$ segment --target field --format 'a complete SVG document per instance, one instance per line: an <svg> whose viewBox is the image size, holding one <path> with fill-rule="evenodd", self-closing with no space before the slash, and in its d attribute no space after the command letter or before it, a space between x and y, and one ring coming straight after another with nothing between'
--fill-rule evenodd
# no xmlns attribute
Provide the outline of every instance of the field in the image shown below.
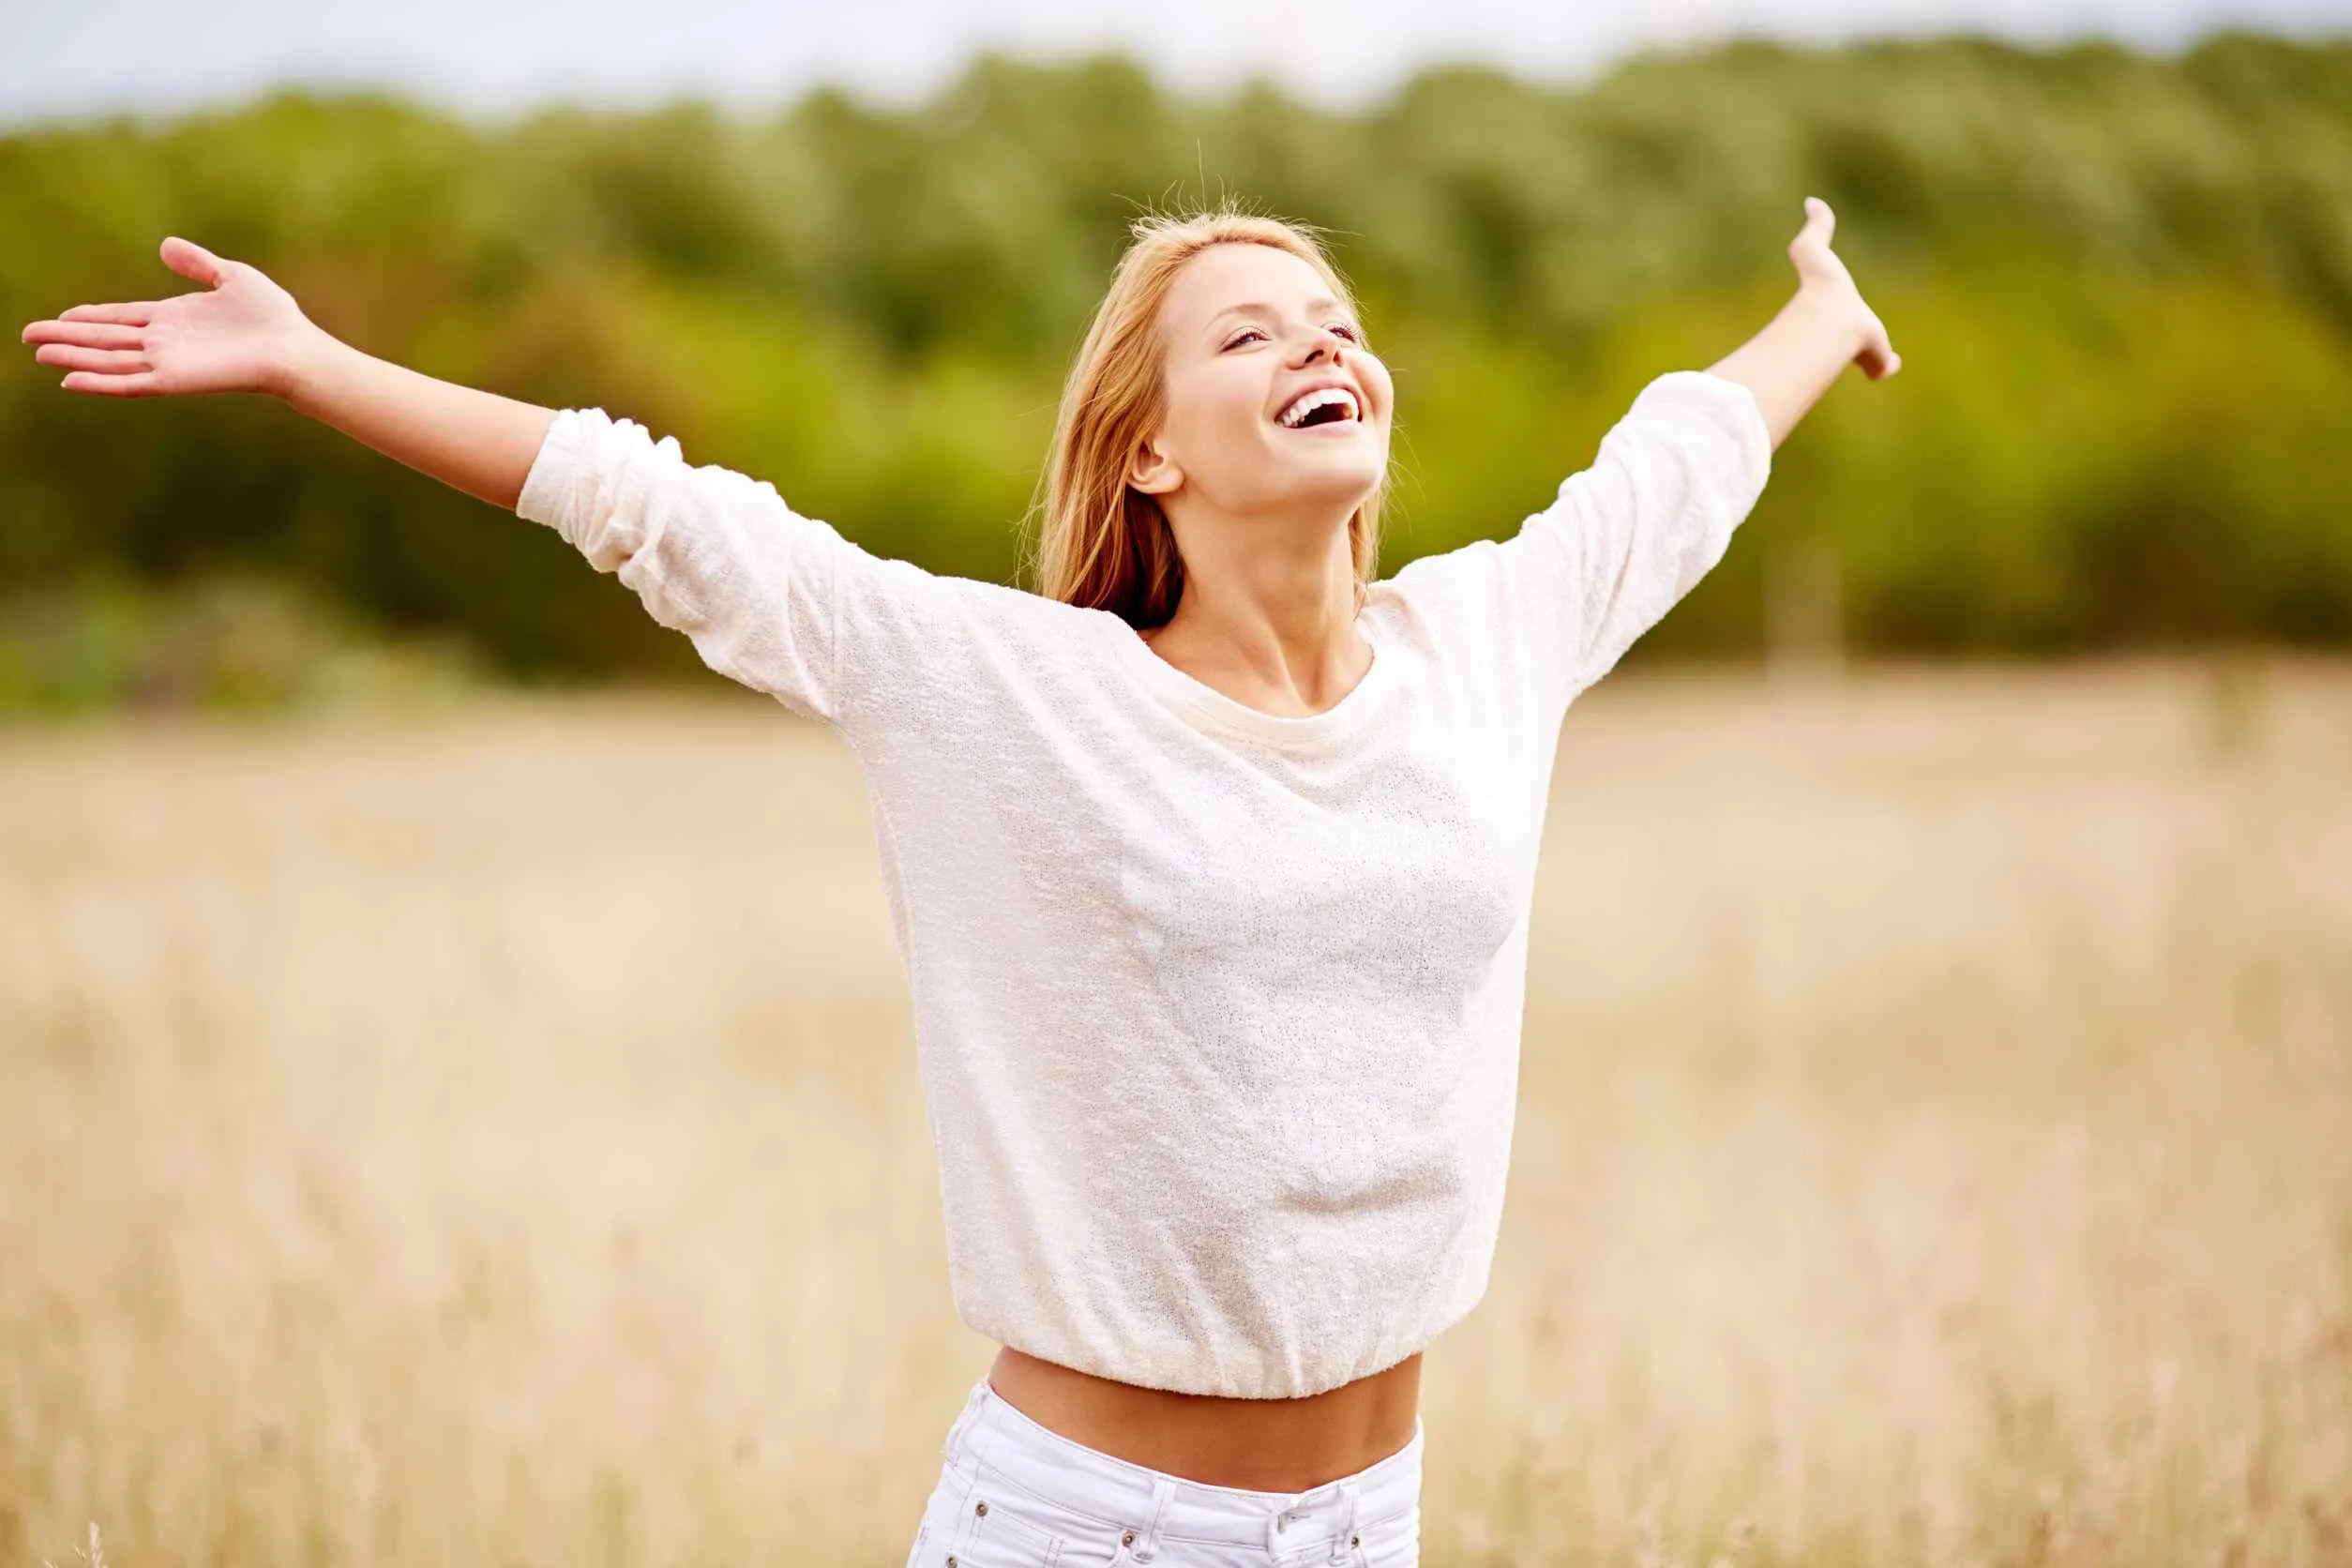
<svg viewBox="0 0 2352 1568"><path fill-rule="evenodd" d="M955 1414L991 1350L953 1319L910 1018L853 756L832 734L726 687L704 699L479 700L444 710L258 726L150 720L0 735L0 1564L69 1563L95 1521L113 1565L900 1563ZM2352 665L2245 658L2057 670L1864 670L1842 683L1627 671L1570 712L1541 869L1510 1203L1488 1298L1427 1354L1425 1563L2314 1564L2352 1562Z"/></svg>

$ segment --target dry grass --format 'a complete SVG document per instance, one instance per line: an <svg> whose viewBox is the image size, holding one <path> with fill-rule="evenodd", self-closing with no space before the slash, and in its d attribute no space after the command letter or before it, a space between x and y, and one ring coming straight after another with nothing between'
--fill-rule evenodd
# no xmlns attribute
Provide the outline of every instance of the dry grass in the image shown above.
<svg viewBox="0 0 2352 1568"><path fill-rule="evenodd" d="M910 1023L852 757L833 737L752 700L479 705L450 716L282 728L142 727L0 734L0 1564L53 1559L95 1519L125 1564L900 1562L951 1421L989 1349L953 1321ZM2352 1549L2352 668L2279 664L2220 679L2194 668L1867 674L1842 689L1621 677L1570 715L1542 874L1511 1200L1490 1295L1427 1359L1426 1563L2345 1563Z"/></svg>
<svg viewBox="0 0 2352 1568"><path fill-rule="evenodd" d="M106 1568L100 1544L100 1533L94 1520L89 1527L89 1543L86 1548L77 1548L77 1553L90 1568ZM44 1559L44 1568L54 1568L54 1564L49 1563Z"/></svg>

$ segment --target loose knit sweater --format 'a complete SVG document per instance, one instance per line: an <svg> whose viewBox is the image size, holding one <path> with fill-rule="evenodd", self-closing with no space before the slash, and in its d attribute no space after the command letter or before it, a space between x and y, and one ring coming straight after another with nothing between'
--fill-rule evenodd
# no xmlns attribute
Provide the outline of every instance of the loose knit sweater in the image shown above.
<svg viewBox="0 0 2352 1568"><path fill-rule="evenodd" d="M1509 535L1420 558L1370 585L1357 626L1374 652L1368 672L1333 707L1303 717L1246 706L1161 659L1120 615L873 555L740 472L686 462L676 441L592 407L558 412L515 508L555 531L692 642L708 667L841 732L862 763L894 936L912 988L917 1060L941 1181L952 1297L960 1320L989 1339L1094 1375L1182 1393L1266 1398L1311 1395L1386 1368L1422 1349L1482 1299L1497 1238L1513 1133L1531 888L1558 736L1566 708L1713 565L1767 483L1772 448L1764 415L1743 383L1688 369L1656 377L1601 441L1596 460Z"/></svg>

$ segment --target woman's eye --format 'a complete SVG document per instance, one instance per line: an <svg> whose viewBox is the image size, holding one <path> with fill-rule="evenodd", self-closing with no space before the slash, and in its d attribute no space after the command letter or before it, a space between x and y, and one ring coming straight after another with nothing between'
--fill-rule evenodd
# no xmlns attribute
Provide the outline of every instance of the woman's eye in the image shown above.
<svg viewBox="0 0 2352 1568"><path fill-rule="evenodd" d="M1250 338L1265 338L1266 334L1255 328L1246 328L1238 333L1222 346L1227 350L1240 345ZM1332 329L1352 342L1360 344L1364 341L1361 332L1353 326L1344 323L1332 324Z"/></svg>

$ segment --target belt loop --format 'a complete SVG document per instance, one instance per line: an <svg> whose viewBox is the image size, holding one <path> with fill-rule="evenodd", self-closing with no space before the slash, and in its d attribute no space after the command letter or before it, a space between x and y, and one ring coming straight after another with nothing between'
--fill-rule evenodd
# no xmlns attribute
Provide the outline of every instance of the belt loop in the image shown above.
<svg viewBox="0 0 2352 1568"><path fill-rule="evenodd" d="M1285 1543L1280 1539L1293 1517L1295 1502L1295 1499L1266 1517L1265 1542L1268 1559L1274 1561L1281 1557Z"/></svg>
<svg viewBox="0 0 2352 1568"><path fill-rule="evenodd" d="M1344 1562L1358 1535L1357 1511L1359 1481L1351 1476L1340 1482L1338 1487L1340 1505L1336 1515L1331 1539L1329 1561L1335 1563Z"/></svg>
<svg viewBox="0 0 2352 1568"><path fill-rule="evenodd" d="M1133 1553L1134 1561L1149 1564L1156 1557L1168 1510L1178 1485L1177 1480L1165 1474L1157 1474L1154 1479L1154 1488L1150 1515L1141 1537Z"/></svg>

